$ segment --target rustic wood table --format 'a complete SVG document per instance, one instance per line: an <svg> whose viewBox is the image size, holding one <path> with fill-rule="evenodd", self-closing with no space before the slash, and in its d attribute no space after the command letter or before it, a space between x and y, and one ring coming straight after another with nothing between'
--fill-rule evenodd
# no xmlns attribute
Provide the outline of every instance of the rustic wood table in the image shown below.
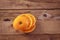
<svg viewBox="0 0 60 40"><path fill-rule="evenodd" d="M0 0L0 40L60 40L60 18L57 19L55 19L56 17L60 17L60 0ZM36 18L37 22L36 22L36 28L34 32L28 34L24 34L25 33L19 32L13 29L13 26L12 23L15 18L15 17L23 13L30 13L33 14ZM41 18L41 15L43 16L43 19ZM49 16L49 15L52 15L52 17ZM49 14L47 15L47 14ZM55 17L55 18L54 17ZM46 19L47 18L47 19Z"/></svg>

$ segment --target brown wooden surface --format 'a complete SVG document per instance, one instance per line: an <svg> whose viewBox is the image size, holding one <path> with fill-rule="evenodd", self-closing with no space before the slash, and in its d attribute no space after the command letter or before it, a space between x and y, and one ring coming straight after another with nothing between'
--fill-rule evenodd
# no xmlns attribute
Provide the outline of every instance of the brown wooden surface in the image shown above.
<svg viewBox="0 0 60 40"><path fill-rule="evenodd" d="M0 0L0 40L60 40L60 19L56 19L50 18L41 20L40 17L42 15L46 13L52 15L54 16L52 17L56 17L60 16L60 0ZM36 18L37 22L36 23L36 27L35 31L31 32L33 33L25 34L21 32L19 32L13 29L13 27L12 23L16 16L20 15L21 14L23 13L29 13L33 14ZM5 20L8 19L7 21Z"/></svg>
<svg viewBox="0 0 60 40"><path fill-rule="evenodd" d="M1 11L0 12L0 20L1 18L0 23L1 24L0 27L1 25L0 32L3 33L9 33L7 34L14 33L15 35L15 30L14 30L12 26L11 28L12 23L16 16L17 16L23 13L29 13L33 14L36 18L37 21L36 26L36 30L33 32L31 33L34 34L46 34L44 33L53 34L59 34L60 32L60 20L52 19L50 18L49 20L45 20L44 18L44 20L40 20L39 17L41 15L43 15L43 11L45 14L45 10L16 10L18 11L14 10L3 10ZM46 13L49 14L50 14L54 16L59 16L60 14L60 10L49 10L47 11L46 9ZM4 21L5 19L9 19L11 21ZM49 25L49 26L48 27L48 25ZM21 32L20 33L21 35Z"/></svg>
<svg viewBox="0 0 60 40"><path fill-rule="evenodd" d="M0 9L56 9L60 8L60 2L59 4L60 1L56 0L55 2L50 1L48 2L44 2L49 0L43 0L45 1L41 0L39 1L41 2L31 2L31 0L29 1L21 0L23 1L19 0L0 0ZM37 0L37 1L38 1L39 0ZM42 1L43 1L43 2L42 3ZM57 1L58 1L58 2L57 3Z"/></svg>

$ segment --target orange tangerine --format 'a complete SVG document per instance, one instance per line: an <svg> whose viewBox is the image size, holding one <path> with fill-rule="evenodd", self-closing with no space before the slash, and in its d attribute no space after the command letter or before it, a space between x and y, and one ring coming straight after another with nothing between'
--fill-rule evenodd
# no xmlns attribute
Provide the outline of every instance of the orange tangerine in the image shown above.
<svg viewBox="0 0 60 40"><path fill-rule="evenodd" d="M35 18L32 14L22 14L18 16L17 16L13 22L13 28L16 30L20 30L25 33L27 33L32 32L35 28L36 19Z"/></svg>

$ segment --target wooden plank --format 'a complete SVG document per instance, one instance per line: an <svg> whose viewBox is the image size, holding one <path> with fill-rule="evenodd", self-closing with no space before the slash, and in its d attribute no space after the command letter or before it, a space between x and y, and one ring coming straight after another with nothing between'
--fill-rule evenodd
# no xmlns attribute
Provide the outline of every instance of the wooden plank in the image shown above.
<svg viewBox="0 0 60 40"><path fill-rule="evenodd" d="M12 34L14 35L0 35L0 40L60 40L60 34L56 34L48 35L49 34L42 35L38 34L37 36L37 34L33 35L35 34L32 35L32 34L25 35L27 34L18 35L20 34L16 35Z"/></svg>
<svg viewBox="0 0 60 40"><path fill-rule="evenodd" d="M55 2L60 3L60 0L29 0L27 1L36 2L54 2L57 3Z"/></svg>
<svg viewBox="0 0 60 40"><path fill-rule="evenodd" d="M55 38L52 40L60 40L60 38Z"/></svg>
<svg viewBox="0 0 60 40"><path fill-rule="evenodd" d="M41 15L43 15L45 13L52 15L55 17L60 16L60 10L0 10L0 27L1 25L0 30L0 34L24 34L21 32L17 32L13 29L12 24L12 23L16 16L17 16L23 13L29 13L33 14L36 18L37 22L36 24L36 28L34 32L30 33L33 34L59 34L60 32L60 20L51 18L49 19L42 19L44 20L39 19ZM3 21L6 19L8 19L8 21ZM48 17L48 16L47 15L47 17ZM9 22L9 20L10 20L10 21Z"/></svg>
<svg viewBox="0 0 60 40"><path fill-rule="evenodd" d="M50 36L52 37L49 39L54 40L60 40L60 35L59 34L57 35L55 34Z"/></svg>
<svg viewBox="0 0 60 40"><path fill-rule="evenodd" d="M44 1L43 0L40 0L40 1L43 1L43 2L32 2L30 0L29 1L24 1L25 0L21 1L21 0L0 0L0 9L60 9L60 3L54 3L57 2L57 1L60 2L60 0L55 0L55 2L52 2L50 3L50 1L47 0L44 0ZM48 2L44 2L44 1L48 1Z"/></svg>
<svg viewBox="0 0 60 40"><path fill-rule="evenodd" d="M26 35L27 34L18 35L20 34L16 35L12 34L14 35L0 35L0 40L60 40L60 34L54 34L50 35L46 34L48 35L44 34L46 35L42 35L38 34L40 35L34 34L36 35L32 34L34 35L30 34Z"/></svg>
<svg viewBox="0 0 60 40"><path fill-rule="evenodd" d="M0 40L60 40L60 35L59 34L55 35L57 34L50 35L46 34L48 35L35 35L37 34L33 35L29 34L27 35L24 34L20 35L0 35Z"/></svg>
<svg viewBox="0 0 60 40"><path fill-rule="evenodd" d="M49 40L49 36L47 35L2 35L1 37L0 35L0 39L3 40Z"/></svg>

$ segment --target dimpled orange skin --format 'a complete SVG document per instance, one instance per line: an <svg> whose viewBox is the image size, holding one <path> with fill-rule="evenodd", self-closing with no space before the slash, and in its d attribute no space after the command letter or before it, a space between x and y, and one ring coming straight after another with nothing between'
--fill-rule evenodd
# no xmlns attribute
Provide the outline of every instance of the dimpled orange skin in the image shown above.
<svg viewBox="0 0 60 40"><path fill-rule="evenodd" d="M31 14L22 14L18 16L17 16L13 22L13 26L15 30L20 30L25 33L29 33L33 31L34 30L36 26L35 25L36 21L35 17ZM21 21L21 25L20 23Z"/></svg>

